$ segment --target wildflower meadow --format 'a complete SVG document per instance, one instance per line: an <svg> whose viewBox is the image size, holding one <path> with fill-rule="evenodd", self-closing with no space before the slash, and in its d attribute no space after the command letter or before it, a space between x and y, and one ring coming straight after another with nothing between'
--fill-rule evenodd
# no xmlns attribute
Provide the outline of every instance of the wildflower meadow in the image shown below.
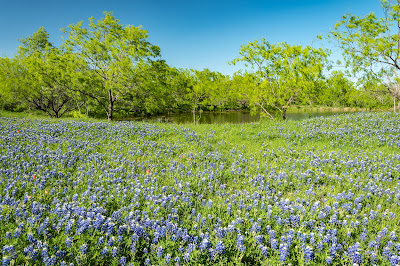
<svg viewBox="0 0 400 266"><path fill-rule="evenodd" d="M154 124L139 122L89 122L10 118L0 118L0 241L2 265L400 265L400 181L400 116L392 113L357 113L296 121L267 121L249 124L194 125Z"/></svg>

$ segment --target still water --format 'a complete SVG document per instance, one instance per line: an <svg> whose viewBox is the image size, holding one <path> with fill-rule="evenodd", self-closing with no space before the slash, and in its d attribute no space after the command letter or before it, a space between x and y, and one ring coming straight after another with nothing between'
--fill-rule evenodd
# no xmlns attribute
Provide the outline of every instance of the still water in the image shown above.
<svg viewBox="0 0 400 266"><path fill-rule="evenodd" d="M210 112L196 113L195 118L192 113L184 113L171 115L167 115L147 117L136 118L130 119L123 119L126 120L145 121L150 122L173 123L181 124L190 123L196 122L202 124L212 124L235 123L245 123L258 122L260 119L260 115L256 115L252 116L250 112L240 111L234 111L230 112ZM306 119L311 117L330 116L338 114L349 113L344 111L327 111L317 112L287 112L287 120L299 120Z"/></svg>

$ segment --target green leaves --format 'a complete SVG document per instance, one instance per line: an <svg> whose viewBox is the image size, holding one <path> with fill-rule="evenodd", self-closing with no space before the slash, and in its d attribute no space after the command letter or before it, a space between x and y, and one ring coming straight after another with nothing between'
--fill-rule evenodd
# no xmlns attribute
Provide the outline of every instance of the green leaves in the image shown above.
<svg viewBox="0 0 400 266"><path fill-rule="evenodd" d="M271 44L263 38L263 39L250 42L246 45L242 45L239 54L241 56L235 59L230 63L244 62L250 65L252 70L245 75L249 76L253 76L253 85L244 90L243 93L248 99L252 105L259 106L269 117L273 117L267 109L272 107L278 110L285 120L287 107L294 104L297 98L306 94L313 88L316 81L322 78L322 71L327 61L327 50L313 48L309 46L303 47L285 43Z"/></svg>
<svg viewBox="0 0 400 266"><path fill-rule="evenodd" d="M398 87L398 76L400 68L399 62L400 47L398 26L400 25L400 6L397 0L394 2L384 0L380 2L385 14L384 18L378 18L373 12L363 17L347 14L343 16L341 21L336 24L333 31L327 36L336 42L343 52L343 56L347 66L351 66L354 74L368 75L381 82L393 96L400 99L400 91Z"/></svg>
<svg viewBox="0 0 400 266"><path fill-rule="evenodd" d="M157 57L160 55L160 48L151 44L147 41L148 36L148 32L140 27L128 25L121 25L111 12L105 12L103 18L97 21L93 17L89 18L89 23L86 29L81 22L75 24L71 24L64 32L68 34L68 38L64 44L67 49L76 53L81 60L83 68L97 76L99 81L99 86L94 92L91 87L90 90L81 90L80 92L96 100L103 108L107 114L108 119L111 121L114 109L114 104L119 98L124 97L133 86L131 77L135 75L134 71L137 65L150 58Z"/></svg>

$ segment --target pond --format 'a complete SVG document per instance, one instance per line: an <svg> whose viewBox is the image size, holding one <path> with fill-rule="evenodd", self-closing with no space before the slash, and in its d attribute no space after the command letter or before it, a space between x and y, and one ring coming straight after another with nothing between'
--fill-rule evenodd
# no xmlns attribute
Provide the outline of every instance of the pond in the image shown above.
<svg viewBox="0 0 400 266"><path fill-rule="evenodd" d="M192 123L195 119L196 123L205 124L243 123L259 122L260 118L260 115L251 115L250 112L242 111L232 111L228 112L210 112L196 113L195 118L192 113L186 113L166 115L146 117L127 118L121 120L147 121L145 122L175 123L180 124ZM310 112L287 112L287 120L299 120L306 119L312 117L329 116L346 113L351 113L347 111L314 111Z"/></svg>

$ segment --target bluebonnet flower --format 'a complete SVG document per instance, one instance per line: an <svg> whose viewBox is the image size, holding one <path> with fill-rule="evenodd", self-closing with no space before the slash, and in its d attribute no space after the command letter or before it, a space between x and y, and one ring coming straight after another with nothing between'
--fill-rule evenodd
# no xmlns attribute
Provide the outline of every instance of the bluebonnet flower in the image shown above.
<svg viewBox="0 0 400 266"><path fill-rule="evenodd" d="M268 257L268 248L265 246L260 245L259 247L263 256L266 257Z"/></svg>
<svg viewBox="0 0 400 266"><path fill-rule="evenodd" d="M160 245L157 249L157 253L156 251L157 257L162 257L163 251L163 249Z"/></svg>
<svg viewBox="0 0 400 266"><path fill-rule="evenodd" d="M5 237L7 239L11 239L11 233L10 232L6 232Z"/></svg>
<svg viewBox="0 0 400 266"><path fill-rule="evenodd" d="M352 258L353 262L359 265L363 264L362 263L362 256L359 252L355 252L354 254L353 252Z"/></svg>
<svg viewBox="0 0 400 266"><path fill-rule="evenodd" d="M102 236L100 236L97 243L97 247L99 247L103 245L104 241L104 237Z"/></svg>
<svg viewBox="0 0 400 266"><path fill-rule="evenodd" d="M244 236L240 235L238 235L237 238L236 246L239 250L244 251L245 251L246 247L243 245L245 237L244 239Z"/></svg>
<svg viewBox="0 0 400 266"><path fill-rule="evenodd" d="M165 264L169 265L167 264L169 264L171 259L171 255L169 254L168 253L165 257Z"/></svg>
<svg viewBox="0 0 400 266"><path fill-rule="evenodd" d="M278 243L276 239L272 239L271 242L271 248L275 250L279 249L278 248Z"/></svg>
<svg viewBox="0 0 400 266"><path fill-rule="evenodd" d="M108 252L108 248L106 247L104 247L101 251L100 253L102 257L103 257L107 256Z"/></svg>
<svg viewBox="0 0 400 266"><path fill-rule="evenodd" d="M72 246L73 239L69 237L67 237L66 240L66 247L69 248Z"/></svg>
<svg viewBox="0 0 400 266"><path fill-rule="evenodd" d="M107 245L111 247L112 245L113 247L114 241L114 237L112 236L108 239L107 244Z"/></svg>
<svg viewBox="0 0 400 266"><path fill-rule="evenodd" d="M112 257L114 257L114 258L118 256L118 248L114 246L112 250Z"/></svg>
<svg viewBox="0 0 400 266"><path fill-rule="evenodd" d="M87 250L87 244L83 244L80 248L81 253L86 254Z"/></svg>
<svg viewBox="0 0 400 266"><path fill-rule="evenodd" d="M257 235L254 237L256 240L256 244L258 244L258 245L263 243L264 239L264 235Z"/></svg>
<svg viewBox="0 0 400 266"><path fill-rule="evenodd" d="M318 252L321 252L323 249L323 244L320 240L320 242L318 242L316 248Z"/></svg>
<svg viewBox="0 0 400 266"><path fill-rule="evenodd" d="M212 245L208 239L206 238L204 238L201 243L200 242L199 248L203 251L211 247L212 247Z"/></svg>
<svg viewBox="0 0 400 266"><path fill-rule="evenodd" d="M383 250L382 253L382 255L388 259L389 260L392 255L392 253L389 247L386 246Z"/></svg>
<svg viewBox="0 0 400 266"><path fill-rule="evenodd" d="M20 238L18 237L22 234L22 230L20 228L16 228L13 235L14 238Z"/></svg>
<svg viewBox="0 0 400 266"><path fill-rule="evenodd" d="M225 251L225 247L222 241L218 241L220 242L217 242L215 249L215 251L219 254L223 254Z"/></svg>
<svg viewBox="0 0 400 266"><path fill-rule="evenodd" d="M329 256L328 255L325 259L325 260L328 265L332 265L333 262L331 257Z"/></svg>
<svg viewBox="0 0 400 266"><path fill-rule="evenodd" d="M2 265L10 265L11 259L11 257L9 256L3 256L1 261Z"/></svg>
<svg viewBox="0 0 400 266"><path fill-rule="evenodd" d="M396 240L398 239L395 232L393 230L390 234L390 239L394 241L398 241Z"/></svg>
<svg viewBox="0 0 400 266"><path fill-rule="evenodd" d="M151 264L150 261L150 259L148 258L146 258L144 264L145 265L147 266Z"/></svg>
<svg viewBox="0 0 400 266"><path fill-rule="evenodd" d="M27 236L27 240L31 243L35 243L36 241L32 234L33 233L28 233Z"/></svg>
<svg viewBox="0 0 400 266"><path fill-rule="evenodd" d="M185 252L183 258L186 263L189 263L190 261L190 255L187 251L186 254Z"/></svg>
<svg viewBox="0 0 400 266"><path fill-rule="evenodd" d="M51 257L47 259L46 264L47 265L55 265L57 260L56 256L54 255L51 256Z"/></svg>
<svg viewBox="0 0 400 266"><path fill-rule="evenodd" d="M261 231L261 226L256 222L254 222L251 229L252 232L257 232Z"/></svg>
<svg viewBox="0 0 400 266"><path fill-rule="evenodd" d="M304 258L306 262L309 261L315 260L314 259L314 253L311 247L307 246L304 251Z"/></svg>
<svg viewBox="0 0 400 266"><path fill-rule="evenodd" d="M119 264L120 265L124 266L125 264L126 266L127 258L124 256L123 255L120 259Z"/></svg>
<svg viewBox="0 0 400 266"><path fill-rule="evenodd" d="M288 247L286 243L281 243L279 246L279 261L283 262L287 260L286 259L289 253L289 251Z"/></svg>

